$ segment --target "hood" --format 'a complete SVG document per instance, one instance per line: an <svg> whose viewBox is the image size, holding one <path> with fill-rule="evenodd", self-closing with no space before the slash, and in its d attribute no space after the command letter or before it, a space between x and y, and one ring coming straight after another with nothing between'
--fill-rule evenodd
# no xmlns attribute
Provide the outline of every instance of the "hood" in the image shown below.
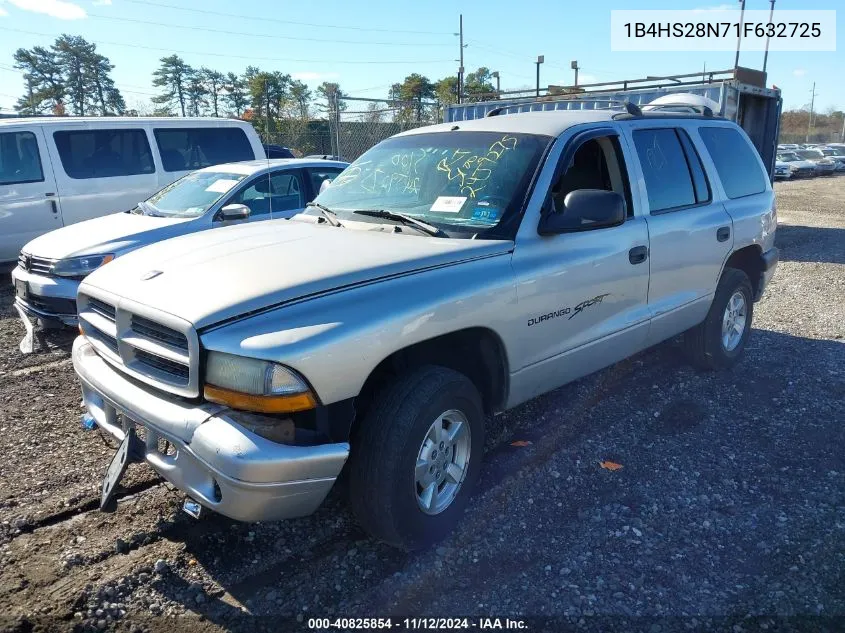
<svg viewBox="0 0 845 633"><path fill-rule="evenodd" d="M52 259L61 259L77 256L105 253L112 253L118 255L145 245L189 232L195 224L190 223L191 219L156 217L121 212L69 225L42 235L25 245L22 250L27 253L40 257Z"/></svg>
<svg viewBox="0 0 845 633"><path fill-rule="evenodd" d="M273 220L206 231L157 243L129 254L89 275L80 290L93 286L119 296L166 312L191 322L197 329L253 311L311 295L388 276L405 274L429 267L446 265L469 259L510 252L513 242L507 241L452 239L334 227L287 220Z"/></svg>

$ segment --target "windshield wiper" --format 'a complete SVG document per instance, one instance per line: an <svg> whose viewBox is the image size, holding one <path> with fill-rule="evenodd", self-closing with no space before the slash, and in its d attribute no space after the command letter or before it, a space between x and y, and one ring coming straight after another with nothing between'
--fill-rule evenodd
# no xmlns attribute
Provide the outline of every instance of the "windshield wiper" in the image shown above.
<svg viewBox="0 0 845 633"><path fill-rule="evenodd" d="M337 218L337 213L318 202L310 202L306 204L307 208L313 207L319 210L324 218L328 221L330 225L337 227L342 227L342 225Z"/></svg>
<svg viewBox="0 0 845 633"><path fill-rule="evenodd" d="M449 237L442 229L406 214L382 209L372 209L370 210L356 210L352 213L368 216L395 220L409 226L412 226L430 235L438 237Z"/></svg>

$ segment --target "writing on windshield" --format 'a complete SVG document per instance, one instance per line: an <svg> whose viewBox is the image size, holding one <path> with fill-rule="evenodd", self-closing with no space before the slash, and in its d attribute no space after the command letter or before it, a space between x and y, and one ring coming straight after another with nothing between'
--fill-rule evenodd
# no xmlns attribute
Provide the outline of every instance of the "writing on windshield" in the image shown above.
<svg viewBox="0 0 845 633"><path fill-rule="evenodd" d="M421 179L430 169L429 163L435 161L434 170L441 173L447 181L459 187L456 192L474 199L488 184L496 166L506 153L517 148L518 138L508 135L503 135L483 150L456 148L420 148L398 151L376 164L369 160L356 162L333 181L331 186L335 189L354 183L363 191L374 194L381 193L419 194Z"/></svg>
<svg viewBox="0 0 845 633"><path fill-rule="evenodd" d="M481 155L465 150L456 149L448 156L441 158L436 167L439 172L444 172L449 181L457 181L460 187L459 192L473 199L487 185L494 168L497 163L508 150L512 150L516 148L518 141L516 137L505 135L491 145L485 154Z"/></svg>

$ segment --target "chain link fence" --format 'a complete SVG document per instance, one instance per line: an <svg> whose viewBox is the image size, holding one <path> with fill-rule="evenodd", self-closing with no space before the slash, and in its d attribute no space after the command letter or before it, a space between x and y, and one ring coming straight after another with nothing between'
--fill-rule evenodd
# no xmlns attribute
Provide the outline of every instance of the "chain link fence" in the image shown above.
<svg viewBox="0 0 845 633"><path fill-rule="evenodd" d="M442 122L443 110L438 103L349 98L342 98L338 106L330 107L324 118L312 119L306 121L293 119L280 121L275 134L270 134L271 142L289 147L297 156L318 155L337 156L346 161L353 161L373 146L383 140L403 131Z"/></svg>

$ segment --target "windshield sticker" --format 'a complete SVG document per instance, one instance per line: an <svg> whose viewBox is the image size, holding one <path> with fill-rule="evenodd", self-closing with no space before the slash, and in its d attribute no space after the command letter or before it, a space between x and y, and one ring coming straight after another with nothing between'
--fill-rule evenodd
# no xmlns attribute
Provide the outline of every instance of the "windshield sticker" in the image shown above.
<svg viewBox="0 0 845 633"><path fill-rule="evenodd" d="M205 191L209 192L226 193L239 182L237 180L227 179L218 179L206 188Z"/></svg>
<svg viewBox="0 0 845 633"><path fill-rule="evenodd" d="M489 207L483 208L476 208L472 215L472 219L495 223L499 218L501 214L501 210L497 208Z"/></svg>
<svg viewBox="0 0 845 633"><path fill-rule="evenodd" d="M459 213L467 199L465 196L439 196L431 206L430 211L434 212Z"/></svg>

